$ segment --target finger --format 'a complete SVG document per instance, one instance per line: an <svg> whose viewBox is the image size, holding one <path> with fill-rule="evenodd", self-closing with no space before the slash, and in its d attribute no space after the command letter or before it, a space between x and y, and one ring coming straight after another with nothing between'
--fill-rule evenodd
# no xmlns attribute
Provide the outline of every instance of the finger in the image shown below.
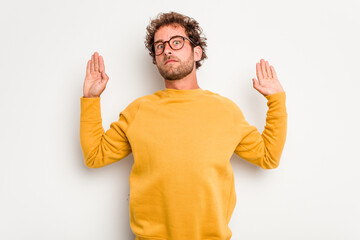
<svg viewBox="0 0 360 240"><path fill-rule="evenodd" d="M264 78L263 77L261 70L260 63L257 63L256 66L256 71L257 77L260 83L262 82L260 81Z"/></svg>
<svg viewBox="0 0 360 240"><path fill-rule="evenodd" d="M260 62L261 62L261 66L263 77L266 78L268 77L267 74L265 63L264 59L261 59Z"/></svg>
<svg viewBox="0 0 360 240"><path fill-rule="evenodd" d="M253 87L256 89L258 84L257 80L254 78L252 79L253 83Z"/></svg>
<svg viewBox="0 0 360 240"><path fill-rule="evenodd" d="M267 74L269 78L273 78L269 65L268 61L265 61L266 68Z"/></svg>
<svg viewBox="0 0 360 240"><path fill-rule="evenodd" d="M91 73L94 72L94 55L92 55L92 59L89 61L91 61L90 66L90 71Z"/></svg>
<svg viewBox="0 0 360 240"><path fill-rule="evenodd" d="M106 81L105 77L104 72L99 73L101 74L101 81L99 82L104 83Z"/></svg>
<svg viewBox="0 0 360 240"><path fill-rule="evenodd" d="M89 75L90 74L90 70L91 60L88 60L87 64L86 75Z"/></svg>
<svg viewBox="0 0 360 240"><path fill-rule="evenodd" d="M105 72L101 72L102 78L102 80L106 80L106 82L109 78Z"/></svg>
<svg viewBox="0 0 360 240"><path fill-rule="evenodd" d="M273 77L276 79L278 79L274 68L273 66L270 66L272 73Z"/></svg>
<svg viewBox="0 0 360 240"><path fill-rule="evenodd" d="M259 84L255 78L251 79L253 80L253 88L260 92L261 92L261 88L262 88L260 84Z"/></svg>
<svg viewBox="0 0 360 240"><path fill-rule="evenodd" d="M99 70L101 72L105 72L105 70L104 61L102 56L99 56L100 67Z"/></svg>
<svg viewBox="0 0 360 240"><path fill-rule="evenodd" d="M95 61L94 65L95 63L95 69L93 70L98 71L99 71L99 66L98 53L96 52L94 53L95 57L94 55Z"/></svg>

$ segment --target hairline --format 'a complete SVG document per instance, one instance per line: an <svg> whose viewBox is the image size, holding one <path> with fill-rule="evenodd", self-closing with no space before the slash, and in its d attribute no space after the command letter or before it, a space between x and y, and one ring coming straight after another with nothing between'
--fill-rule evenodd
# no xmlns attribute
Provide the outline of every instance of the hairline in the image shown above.
<svg viewBox="0 0 360 240"><path fill-rule="evenodd" d="M155 36L156 34L161 28L170 26L171 27L177 28L179 27L183 29L185 34L185 37L189 38L189 37L186 32L186 28L182 25L178 23L174 22L170 23L167 23L160 26L154 33L154 41L153 39L154 44L160 41L161 40L157 40L155 43ZM175 34L174 36L176 36Z"/></svg>

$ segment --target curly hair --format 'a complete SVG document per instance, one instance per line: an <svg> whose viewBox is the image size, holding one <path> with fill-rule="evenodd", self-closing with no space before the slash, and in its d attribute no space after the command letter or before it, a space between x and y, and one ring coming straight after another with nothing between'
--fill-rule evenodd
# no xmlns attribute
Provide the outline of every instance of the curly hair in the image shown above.
<svg viewBox="0 0 360 240"><path fill-rule="evenodd" d="M200 60L196 62L196 70L202 65L200 62L207 58L206 51L207 44L206 43L207 38L200 36L202 34L202 30L200 27L198 22L194 19L176 12L170 12L168 13L160 13L155 19L151 20L149 24L146 28L147 32L145 40L145 47L149 50L149 54L152 58L154 64L156 64L154 48L154 37L156 32L159 28L163 26L176 25L183 27L188 38L195 43L195 46L200 46L202 50L202 55Z"/></svg>

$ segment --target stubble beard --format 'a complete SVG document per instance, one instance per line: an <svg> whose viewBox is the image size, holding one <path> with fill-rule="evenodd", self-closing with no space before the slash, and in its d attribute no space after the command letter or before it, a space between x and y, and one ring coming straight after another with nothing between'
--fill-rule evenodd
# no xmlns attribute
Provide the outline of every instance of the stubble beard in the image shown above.
<svg viewBox="0 0 360 240"><path fill-rule="evenodd" d="M179 59L175 59L178 62L173 63L169 63L168 62L169 66L165 65L166 66L162 65L160 67L157 65L159 72L164 79L167 80L178 80L183 78L190 74L193 70L194 66L194 60L191 56L186 60L188 61L182 61ZM168 59L164 59L165 63ZM176 64L179 66L171 66L174 65ZM169 59L174 59L173 57Z"/></svg>

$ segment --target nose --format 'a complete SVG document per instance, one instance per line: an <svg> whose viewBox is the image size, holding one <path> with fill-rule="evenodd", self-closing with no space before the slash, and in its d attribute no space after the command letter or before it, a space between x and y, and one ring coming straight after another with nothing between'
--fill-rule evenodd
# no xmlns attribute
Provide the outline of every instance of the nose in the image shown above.
<svg viewBox="0 0 360 240"><path fill-rule="evenodd" d="M169 42L165 42L164 49L164 53L165 55L172 54L173 49L171 48Z"/></svg>

